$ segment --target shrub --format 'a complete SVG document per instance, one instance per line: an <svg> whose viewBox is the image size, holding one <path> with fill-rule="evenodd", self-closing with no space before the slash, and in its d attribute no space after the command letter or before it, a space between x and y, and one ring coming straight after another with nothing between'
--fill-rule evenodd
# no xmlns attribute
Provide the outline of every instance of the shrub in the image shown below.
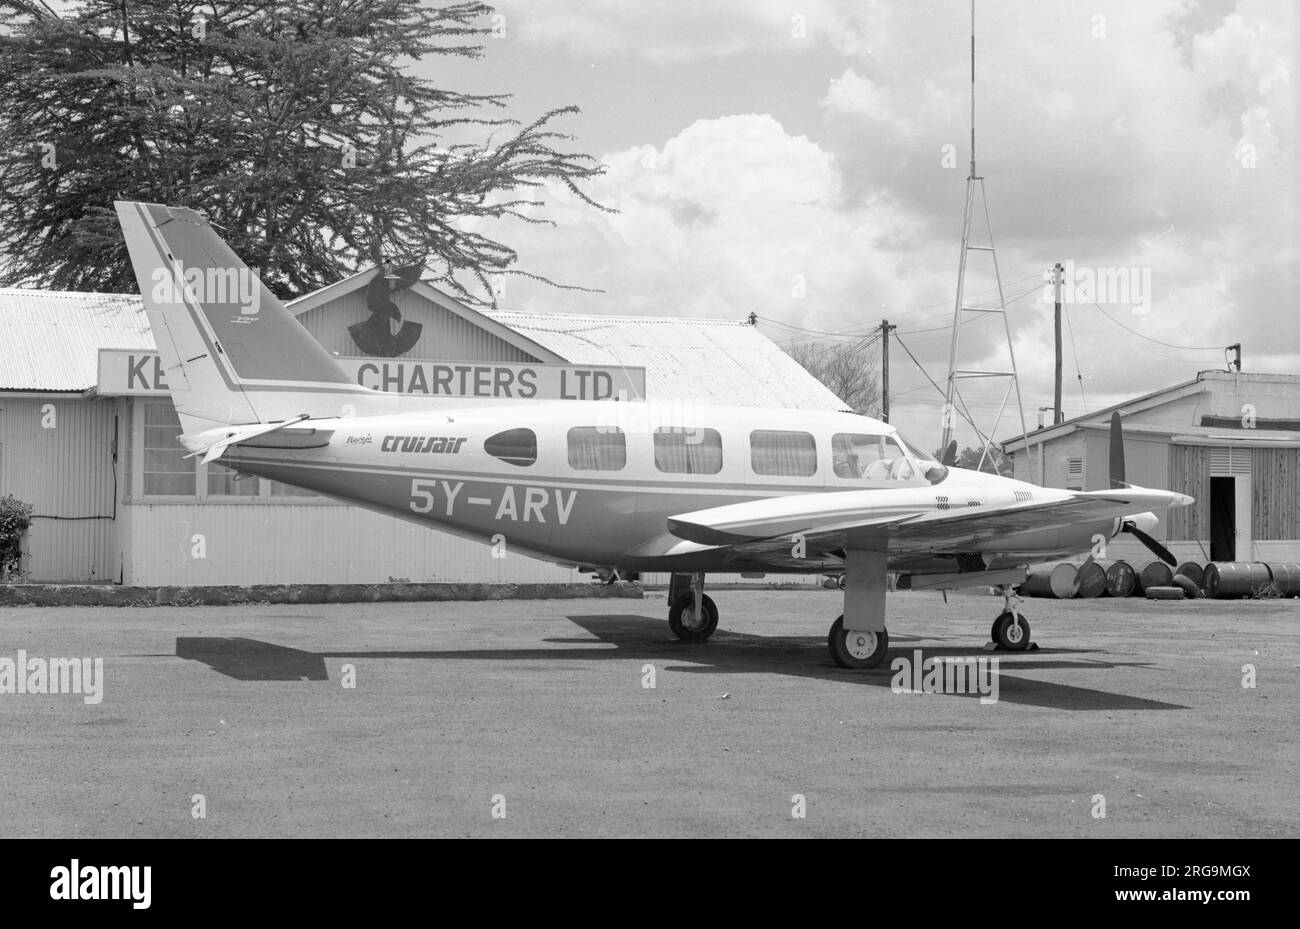
<svg viewBox="0 0 1300 929"><path fill-rule="evenodd" d="M12 494L0 498L0 580L7 580L18 573L21 554L21 538L31 524L33 507L17 499Z"/></svg>

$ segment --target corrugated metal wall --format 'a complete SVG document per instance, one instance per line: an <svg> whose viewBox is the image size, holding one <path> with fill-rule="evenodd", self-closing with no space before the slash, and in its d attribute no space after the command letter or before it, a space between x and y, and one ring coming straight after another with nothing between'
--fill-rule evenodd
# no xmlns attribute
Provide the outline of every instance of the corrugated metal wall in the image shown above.
<svg viewBox="0 0 1300 929"><path fill-rule="evenodd" d="M535 358L442 308L432 304L417 295L403 292L394 295L394 301L402 312L403 319L422 324L423 328L418 341L403 357L431 359L453 359L469 361L536 362ZM363 288L305 313L299 319L327 350L341 356L360 356L365 353L352 341L348 326L365 321L370 315Z"/></svg>
<svg viewBox="0 0 1300 929"><path fill-rule="evenodd" d="M1300 448L1257 448L1252 450L1252 538L1256 541L1281 540L1300 540Z"/></svg>
<svg viewBox="0 0 1300 929"><path fill-rule="evenodd" d="M579 581L590 576L510 552L505 559L493 559L489 546L372 512L343 505L300 504L134 504L129 522L131 554L126 583L146 586L309 583L380 584L394 578L415 582L539 583Z"/></svg>
<svg viewBox="0 0 1300 929"><path fill-rule="evenodd" d="M114 416L118 406L112 400L0 398L0 443L0 495L10 493L35 506L35 516L28 540L30 580L37 581L117 581L120 565L114 521Z"/></svg>
<svg viewBox="0 0 1300 929"><path fill-rule="evenodd" d="M1207 543L1210 537L1210 507L1209 494L1210 482L1209 449L1205 447L1182 445L1170 445L1168 453L1168 469L1166 489L1190 495L1196 498L1191 506L1171 509L1167 511L1162 520L1165 524L1164 538L1179 540L1201 540Z"/></svg>
<svg viewBox="0 0 1300 929"><path fill-rule="evenodd" d="M1251 484L1251 539L1256 542L1300 540L1300 449L1290 448L1250 448L1252 477ZM1211 448L1203 446L1173 445L1169 447L1168 489L1194 496L1197 500L1192 506L1168 511L1168 538L1210 540L1210 506Z"/></svg>

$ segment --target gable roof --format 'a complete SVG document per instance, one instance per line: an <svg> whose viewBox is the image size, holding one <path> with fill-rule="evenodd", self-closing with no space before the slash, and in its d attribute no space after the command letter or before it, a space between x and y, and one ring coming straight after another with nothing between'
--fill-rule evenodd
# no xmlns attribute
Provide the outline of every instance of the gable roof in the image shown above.
<svg viewBox="0 0 1300 929"><path fill-rule="evenodd" d="M430 285L418 281L412 291L545 362L645 367L649 400L691 400L709 404L843 410L845 404L772 341L748 323L735 320L552 314L472 309ZM152 351L156 348L139 295L0 289L0 391L83 392L96 386L99 348ZM365 286L378 270L369 269L289 303L290 312L299 315Z"/></svg>
<svg viewBox="0 0 1300 929"><path fill-rule="evenodd" d="M545 363L564 364L567 359L538 344L520 333L512 331L483 313L465 304L439 289L421 280L412 285L410 291L462 319ZM371 267L285 304L296 318L315 308L332 302L351 292L364 289L381 270L377 267Z"/></svg>
<svg viewBox="0 0 1300 929"><path fill-rule="evenodd" d="M844 410L846 404L753 325L738 320L545 314L488 309L485 314L578 364L608 364L646 368L648 400L692 399L716 404L838 410Z"/></svg>

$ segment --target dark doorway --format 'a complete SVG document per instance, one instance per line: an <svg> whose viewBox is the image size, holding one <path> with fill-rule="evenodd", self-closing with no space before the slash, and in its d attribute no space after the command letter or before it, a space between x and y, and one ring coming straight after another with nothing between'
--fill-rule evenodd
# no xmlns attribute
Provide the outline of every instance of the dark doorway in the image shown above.
<svg viewBox="0 0 1300 929"><path fill-rule="evenodd" d="M1210 553L1212 561L1235 561L1235 477L1210 477Z"/></svg>

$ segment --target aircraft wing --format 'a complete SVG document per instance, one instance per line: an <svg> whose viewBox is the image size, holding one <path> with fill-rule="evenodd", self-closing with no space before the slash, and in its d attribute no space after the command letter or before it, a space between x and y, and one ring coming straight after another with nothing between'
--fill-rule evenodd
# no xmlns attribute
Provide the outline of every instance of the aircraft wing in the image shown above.
<svg viewBox="0 0 1300 929"><path fill-rule="evenodd" d="M792 495L723 506L675 516L668 520L669 532L682 539L708 545L758 550L766 541L802 534L810 555L850 547L874 548L887 543L889 552L974 550L984 541L1015 533L1069 527L1079 523L1116 518L1187 502L1189 498L1172 492L1136 488L1087 492L1035 489L1044 499L998 503L980 500L973 506L959 497L945 509L938 508L934 490L912 488L895 491L846 491Z"/></svg>

